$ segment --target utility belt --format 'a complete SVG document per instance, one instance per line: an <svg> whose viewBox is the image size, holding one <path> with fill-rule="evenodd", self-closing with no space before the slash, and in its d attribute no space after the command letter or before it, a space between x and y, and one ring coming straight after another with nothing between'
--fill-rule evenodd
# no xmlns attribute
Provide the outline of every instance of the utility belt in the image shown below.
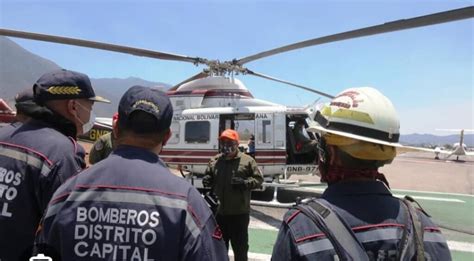
<svg viewBox="0 0 474 261"><path fill-rule="evenodd" d="M358 238L354 233L351 228L332 208L330 204L326 200L319 198L309 198L300 202L292 208L299 210L311 220L325 235L329 241L339 260L349 260L366 261L370 260L369 256ZM408 221L403 230L399 247L396 251L396 256L395 260L411 260L414 252L409 250L415 245L416 257L416 261L425 261L425 256L423 238L423 228L419 217L417 211L412 204L417 201L408 196L401 200L404 211ZM329 246L317 246L322 249Z"/></svg>

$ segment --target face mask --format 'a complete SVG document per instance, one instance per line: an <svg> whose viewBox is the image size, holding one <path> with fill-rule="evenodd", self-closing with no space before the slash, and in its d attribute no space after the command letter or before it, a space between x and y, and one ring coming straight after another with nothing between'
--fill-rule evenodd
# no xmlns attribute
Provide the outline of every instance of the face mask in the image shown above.
<svg viewBox="0 0 474 261"><path fill-rule="evenodd" d="M94 125L96 116L95 117L95 113L91 110L90 112L90 116L88 121L86 122L85 123L80 120L80 118L76 117L79 122L82 126L82 134L84 134L90 131ZM76 103L85 110L87 110L84 106L79 103Z"/></svg>
<svg viewBox="0 0 474 261"><path fill-rule="evenodd" d="M227 145L221 145L220 148L220 152L225 156L231 155L231 154L235 153L237 149L235 145L229 145L225 144Z"/></svg>
<svg viewBox="0 0 474 261"><path fill-rule="evenodd" d="M93 128L95 121L96 116L94 112L92 111L91 111L89 119L89 121L83 124L82 127L83 134L87 133L88 132Z"/></svg>

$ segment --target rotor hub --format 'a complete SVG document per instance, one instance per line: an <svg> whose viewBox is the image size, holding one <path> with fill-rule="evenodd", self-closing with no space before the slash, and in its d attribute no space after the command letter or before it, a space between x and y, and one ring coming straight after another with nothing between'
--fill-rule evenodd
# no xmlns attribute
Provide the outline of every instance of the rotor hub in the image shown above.
<svg viewBox="0 0 474 261"><path fill-rule="evenodd" d="M236 62L235 58L234 60L221 62L220 60L207 60L203 62L204 64L208 66L208 70L212 75L223 76L231 74L246 74L247 70L248 69L244 67Z"/></svg>

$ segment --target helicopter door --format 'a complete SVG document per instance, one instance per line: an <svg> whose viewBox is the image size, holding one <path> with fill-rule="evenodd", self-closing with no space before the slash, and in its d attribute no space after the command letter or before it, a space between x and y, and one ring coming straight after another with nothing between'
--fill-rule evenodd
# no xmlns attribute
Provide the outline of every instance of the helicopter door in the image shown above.
<svg viewBox="0 0 474 261"><path fill-rule="evenodd" d="M226 129L235 129L234 116L235 115L220 115L219 130L219 135Z"/></svg>
<svg viewBox="0 0 474 261"><path fill-rule="evenodd" d="M239 142L239 149L243 152L249 153L248 145L250 138L255 132L255 113L243 113L241 114L235 114L221 115L219 125L219 134L226 129L232 129L236 130L239 134L240 141Z"/></svg>

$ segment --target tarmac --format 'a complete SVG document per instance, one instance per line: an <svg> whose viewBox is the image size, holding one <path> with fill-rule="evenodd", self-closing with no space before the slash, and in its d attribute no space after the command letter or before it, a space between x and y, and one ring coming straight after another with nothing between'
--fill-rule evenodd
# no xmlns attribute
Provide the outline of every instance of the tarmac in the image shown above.
<svg viewBox="0 0 474 261"><path fill-rule="evenodd" d="M398 155L391 164L384 166L380 170L386 177L395 196L411 195L418 201L440 227L447 240L454 260L474 260L474 156L461 156L459 162L453 158L434 160L434 154L425 152L407 152ZM249 260L270 260L273 247L284 214L288 208L280 208L252 205L251 210L251 220L249 228ZM279 189L278 201L284 203L293 203L297 197L319 196L327 186L321 183L318 176L300 175L290 176L290 180L314 183L317 185ZM268 188L262 192L253 192L252 199L265 202L273 200L273 188ZM233 254L231 249L229 255L233 261ZM83 144L87 146L86 151L90 148L90 144Z"/></svg>

